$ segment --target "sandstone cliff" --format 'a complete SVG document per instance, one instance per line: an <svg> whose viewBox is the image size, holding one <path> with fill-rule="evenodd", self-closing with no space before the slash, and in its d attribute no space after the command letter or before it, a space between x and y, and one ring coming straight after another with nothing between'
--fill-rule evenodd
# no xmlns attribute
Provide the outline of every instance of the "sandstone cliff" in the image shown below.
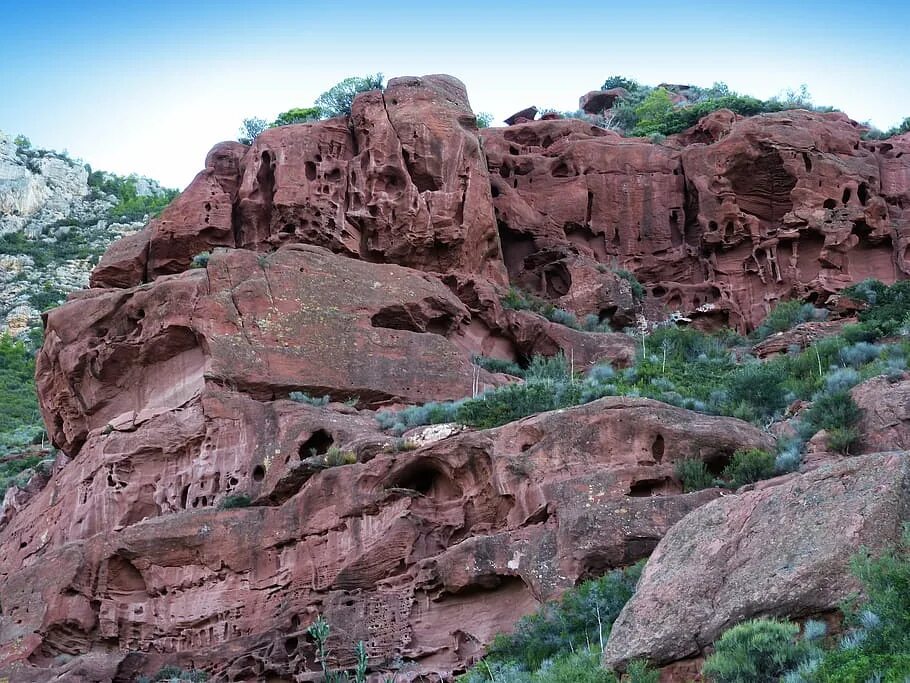
<svg viewBox="0 0 910 683"><path fill-rule="evenodd" d="M859 499L876 485L896 501L888 519L813 558L809 550L792 559L798 569L830 580L824 598L803 601L807 611L831 609L850 585L840 555L858 542L892 540L907 505L905 455L869 456L870 476L846 466L728 499L717 487L684 494L673 467L686 458L721 467L738 448L773 448L772 435L736 418L706 415L643 398L611 397L485 430L466 430L409 451L378 426L373 408L460 398L515 380L471 365L472 353L518 361L563 351L581 371L603 360L621 368L634 357L636 341L619 330L674 315L702 326L753 329L779 299L797 297L823 305L845 285L871 276L890 283L909 274L910 137L865 143L859 126L842 114L792 111L747 118L721 111L662 144L619 136L578 120L544 120L478 131L464 87L450 76L393 79L386 90L359 95L350 117L274 128L247 145L217 144L189 188L144 229L113 244L91 274L91 286L48 314L37 376L43 417L61 454L48 483L8 505L0 519L0 670L19 680L127 681L168 664L207 670L219 680L319 680L319 668L306 629L321 613L333 624L332 649L337 665L351 665L356 641L365 642L371 669L408 679L444 680L479 656L494 634L578 581L647 556L675 557L682 537L716 550L727 508L765 510L800 503L804 486L843 486ZM788 590L774 571L747 609L731 598L717 616L692 628L667 619L667 640L694 637L690 649L649 642L635 616L662 600L655 587L667 575L688 595L698 580L674 565L647 569L638 601L629 604L607 654L614 664L642 654L662 663L696 654L721 625L762 612L762 599ZM593 316L599 331L576 329L501 304L512 284L580 317ZM290 400L297 391L329 398L318 407ZM762 517L754 549L761 556L769 524ZM883 498L863 513L878 516Z"/></svg>

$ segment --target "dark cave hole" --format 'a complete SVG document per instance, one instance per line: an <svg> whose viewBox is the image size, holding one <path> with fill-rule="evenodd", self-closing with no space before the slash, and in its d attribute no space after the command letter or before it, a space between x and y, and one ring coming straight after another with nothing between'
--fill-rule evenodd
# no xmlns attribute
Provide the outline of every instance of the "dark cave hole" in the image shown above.
<svg viewBox="0 0 910 683"><path fill-rule="evenodd" d="M850 201L852 194L851 188L848 187L844 189L842 197L842 203L845 205Z"/></svg>
<svg viewBox="0 0 910 683"><path fill-rule="evenodd" d="M653 441L651 448L652 456L655 462L661 462L663 458L665 449L665 442L662 435L658 434Z"/></svg>
<svg viewBox="0 0 910 683"><path fill-rule="evenodd" d="M655 491L666 484L666 478L660 478L658 479L644 479L639 481L633 482L627 495L631 497L650 497L655 495Z"/></svg>
<svg viewBox="0 0 910 683"><path fill-rule="evenodd" d="M306 178L310 181L314 181L317 175L317 171L316 164L310 160L305 163L305 172Z"/></svg>
<svg viewBox="0 0 910 683"><path fill-rule="evenodd" d="M833 199L828 198L830 199L826 199L823 203L823 208L827 209L832 210L837 207L836 206L836 201Z"/></svg>
<svg viewBox="0 0 910 683"><path fill-rule="evenodd" d="M299 446L298 453L301 460L312 455L322 455L328 452L329 448L334 444L334 439L328 432L322 429L317 429L309 438Z"/></svg>
<svg viewBox="0 0 910 683"><path fill-rule="evenodd" d="M254 480L258 482L263 480L265 476L265 471L263 465L257 465L252 472L252 476Z"/></svg>
<svg viewBox="0 0 910 683"><path fill-rule="evenodd" d="M389 485L390 488L408 489L429 497L446 499L458 497L461 493L460 488L447 476L434 465L425 461L412 463L400 472Z"/></svg>
<svg viewBox="0 0 910 683"><path fill-rule="evenodd" d="M866 183L861 183L858 188L857 195L861 205L865 206L869 199L869 191L868 187Z"/></svg>
<svg viewBox="0 0 910 683"><path fill-rule="evenodd" d="M804 162L805 170L810 173L812 169L812 163L811 159L807 153L803 151L802 156Z"/></svg>

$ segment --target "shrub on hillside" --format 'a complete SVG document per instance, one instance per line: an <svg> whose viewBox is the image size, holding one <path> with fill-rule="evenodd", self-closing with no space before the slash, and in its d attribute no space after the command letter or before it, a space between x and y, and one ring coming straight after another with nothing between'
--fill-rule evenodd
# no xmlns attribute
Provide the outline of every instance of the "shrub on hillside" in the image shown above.
<svg viewBox="0 0 910 683"><path fill-rule="evenodd" d="M836 428L846 429L854 427L859 421L862 415L860 409L853 400L848 391L841 390L828 393L822 393L815 398L812 405L806 412L804 420L816 430L824 429L829 431Z"/></svg>
<svg viewBox="0 0 910 683"><path fill-rule="evenodd" d="M774 455L761 449L739 449L733 455L731 461L723 471L723 477L733 489L775 476L776 472Z"/></svg>
<svg viewBox="0 0 910 683"><path fill-rule="evenodd" d="M870 304L868 308L859 312L859 319L864 327L878 338L900 334L910 307L910 281L906 280L900 281L888 286L876 280L867 280L843 290L843 294Z"/></svg>
<svg viewBox="0 0 910 683"><path fill-rule="evenodd" d="M206 268L211 257L211 252L206 251L196 254L192 259L190 265L191 268L196 269Z"/></svg>
<svg viewBox="0 0 910 683"><path fill-rule="evenodd" d="M246 494L235 494L224 497L219 505L219 509L230 509L247 507L251 505L251 498Z"/></svg>
<svg viewBox="0 0 910 683"><path fill-rule="evenodd" d="M789 300L778 303L769 313L756 330L754 336L759 340L764 339L773 334L791 329L797 325L805 322L823 320L827 317L828 312L824 309L818 309L810 304L801 302L797 300Z"/></svg>
<svg viewBox="0 0 910 683"><path fill-rule="evenodd" d="M770 619L754 619L740 624L726 631L714 645L716 651L705 661L702 674L715 683L777 683L785 673L798 667L809 656L809 648L807 644L798 640L799 627L794 624Z"/></svg>
<svg viewBox="0 0 910 683"><path fill-rule="evenodd" d="M680 480L686 493L692 492L715 486L715 479L708 469L706 464L701 459L688 458L677 462L674 469L676 477Z"/></svg>
<svg viewBox="0 0 910 683"><path fill-rule="evenodd" d="M910 678L910 526L905 526L902 539L896 548L889 549L876 557L863 550L851 560L851 569L861 582L865 599L856 600L844 607L846 631L836 646L826 652L818 651L794 673L783 679L785 683L864 683L871 681L886 683L903 683ZM812 640L808 622L805 631L805 640Z"/></svg>
<svg viewBox="0 0 910 683"><path fill-rule="evenodd" d="M293 108L278 115L269 127L277 127L295 124L312 122L320 119L322 113L320 107L309 107L305 108Z"/></svg>
<svg viewBox="0 0 910 683"><path fill-rule="evenodd" d="M330 396L326 395L319 397L312 396L304 392L294 391L289 394L290 400L312 406L317 407L322 407L326 405L330 402Z"/></svg>
<svg viewBox="0 0 910 683"><path fill-rule="evenodd" d="M502 373L511 375L517 377L525 377L525 370L515 362L507 360L475 354L471 358L472 363L492 373Z"/></svg>
<svg viewBox="0 0 910 683"><path fill-rule="evenodd" d="M488 667L506 664L519 671L532 673L539 671L546 660L564 656L571 652L581 652L588 648L599 648L606 641L613 623L624 605L632 595L644 563L639 563L624 570L615 570L599 578L588 581L566 592L559 601L544 604L537 613L524 617L518 621L512 633L497 635L488 651L487 657L460 680L464 682L490 680ZM575 661L574 667L584 663Z"/></svg>

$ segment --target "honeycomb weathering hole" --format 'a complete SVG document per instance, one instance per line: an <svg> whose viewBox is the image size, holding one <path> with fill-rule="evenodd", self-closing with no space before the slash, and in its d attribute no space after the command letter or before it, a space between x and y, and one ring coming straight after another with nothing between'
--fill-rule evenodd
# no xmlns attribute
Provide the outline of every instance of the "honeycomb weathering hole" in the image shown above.
<svg viewBox="0 0 910 683"><path fill-rule="evenodd" d="M655 462L659 462L663 459L665 448L665 442L662 435L658 434L653 441L651 449L653 458Z"/></svg>
<svg viewBox="0 0 910 683"><path fill-rule="evenodd" d="M448 476L431 463L424 461L413 463L406 467L394 478L389 486L393 488L408 489L429 497L447 499L460 497L461 493L460 487Z"/></svg>
<svg viewBox="0 0 910 683"><path fill-rule="evenodd" d="M302 459L315 455L324 455L334 443L333 437L325 429L316 429L308 439L301 444L298 450L299 456Z"/></svg>

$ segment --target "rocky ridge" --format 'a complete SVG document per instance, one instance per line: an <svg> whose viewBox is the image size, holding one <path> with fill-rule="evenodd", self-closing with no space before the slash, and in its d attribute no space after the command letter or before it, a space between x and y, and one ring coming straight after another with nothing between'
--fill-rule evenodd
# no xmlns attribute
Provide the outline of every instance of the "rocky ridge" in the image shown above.
<svg viewBox="0 0 910 683"><path fill-rule="evenodd" d="M88 276L97 259L112 242L141 230L148 218L126 219L111 214L118 203L118 197L98 190L89 184L89 168L64 154L33 149L27 144L22 144L0 131L0 276L0 331L20 335L40 324L40 312L64 299L67 293L85 288L88 284ZM145 178L135 178L138 196L162 196L166 192L157 183Z"/></svg>
<svg viewBox="0 0 910 683"><path fill-rule="evenodd" d="M772 436L739 419L704 415L647 399L611 397L480 431L459 431L410 451L377 427L372 408L459 398L514 380L472 366L472 353L519 361L563 351L580 370L604 360L621 367L633 358L635 341L617 330L673 314L708 329L727 323L749 331L780 298L799 297L823 305L844 286L873 274L885 282L905 279L910 196L910 137L868 142L845 115L793 111L747 118L719 111L664 144L624 138L581 121L551 119L477 131L464 86L450 76L393 79L386 90L359 95L350 117L270 129L249 146L221 142L186 191L144 229L112 245L91 275L91 286L48 314L37 376L43 416L61 455L47 484L10 497L0 521L0 671L20 680L127 680L169 664L208 670L219 680L318 680L320 673L306 629L320 613L333 625L332 649L339 665L351 665L355 641L366 643L371 669L405 680L445 680L479 656L494 634L576 582L651 555L639 590L613 631L606 654L613 665L641 655L666 665L698 655L720 628L773 609L797 615L829 612L852 587L843 561L859 543L886 545L907 517L906 454L873 455L778 479L731 497L718 488L683 494L673 466L682 459L700 459L716 472L741 448L772 448ZM697 574L678 570L687 551L728 560L747 539L767 568L754 600L724 582L736 569ZM809 506L819 519L818 531L798 553L770 553L778 511ZM501 303L511 284L616 332L585 332ZM905 431L901 401L877 401L874 382L856 389L858 400L881 407L864 429ZM678 594L698 594L717 618L690 625L659 589L671 579ZM638 614L665 610L662 638L652 643ZM825 585L786 604L793 579L808 574ZM821 559L813 550L843 518L856 533L830 540ZM840 508L826 488L849 491L871 509ZM328 405L312 406L289 400L296 391L330 397ZM862 452L886 450L883 440L867 437ZM645 284L645 298L636 295L627 272Z"/></svg>

